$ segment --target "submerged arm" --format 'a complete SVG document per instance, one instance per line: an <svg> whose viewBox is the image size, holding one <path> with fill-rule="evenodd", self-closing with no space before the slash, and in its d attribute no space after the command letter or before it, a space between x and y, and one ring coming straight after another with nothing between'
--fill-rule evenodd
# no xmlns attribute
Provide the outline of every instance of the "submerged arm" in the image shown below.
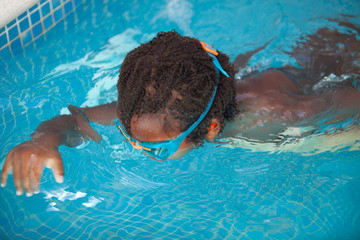
<svg viewBox="0 0 360 240"><path fill-rule="evenodd" d="M51 143L51 145L57 147L61 145L74 146L68 140L76 136L81 135L88 140L89 138L97 142L101 141L101 136L97 132L93 130L89 123L92 122L98 123L104 125L110 125L112 121L116 118L116 102L112 102L112 103L101 105L94 107L79 108L71 105L69 105L69 109L72 115L61 115L41 123L32 135L32 139L37 139L37 141Z"/></svg>
<svg viewBox="0 0 360 240"><path fill-rule="evenodd" d="M57 182L61 183L63 181L64 171L63 163L58 149L59 145L76 146L73 141L82 136L88 139L91 138L98 142L102 139L99 134L94 131L89 124L90 121L105 125L110 125L112 121L116 118L116 102L89 108L78 108L71 106L68 107L72 115L61 115L53 118L40 124L32 135L30 140L20 144L12 149L7 156L1 174L1 187L6 186L7 178L10 172L13 171L13 178L17 195L21 195L24 188L28 196L39 192L39 186L42 173L44 167L51 168Z"/></svg>

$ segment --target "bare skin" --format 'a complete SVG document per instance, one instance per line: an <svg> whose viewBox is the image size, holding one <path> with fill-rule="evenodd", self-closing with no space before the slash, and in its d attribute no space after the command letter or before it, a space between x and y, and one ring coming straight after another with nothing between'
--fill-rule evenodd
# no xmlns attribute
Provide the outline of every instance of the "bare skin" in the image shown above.
<svg viewBox="0 0 360 240"><path fill-rule="evenodd" d="M320 94L308 94L305 87L300 88L282 71L270 70L253 76L248 76L238 82L236 86L236 100L240 109L244 110L235 121L227 124L223 132L224 137L235 135L240 132L251 136L266 135L273 131L277 131L275 125L283 126L283 124L290 125L310 117L328 108L329 104L335 108L354 108L359 112L360 92L353 88L336 89ZM55 178L58 183L63 182L64 172L63 161L57 148L61 145L72 146L72 142L80 136L97 141L101 141L101 136L92 130L87 121L94 122L105 125L110 125L117 117L117 102L90 108L82 108L70 107L71 115L62 115L41 123L33 134L30 140L20 144L12 149L7 155L1 175L1 186L5 187L9 173L13 170L13 178L17 195L22 195L24 189L28 197L39 192L40 181L44 166L52 170ZM155 115L133 116L130 125L132 137L140 141L152 142L172 139L178 136L180 132L167 132L162 128L161 119ZM216 119L211 119L215 126L206 134L207 139L213 139L219 134L221 127L220 122ZM182 155L192 148L193 144L185 139L176 155ZM236 68L240 67L250 58L252 54L238 55ZM306 73L302 79L306 83Z"/></svg>

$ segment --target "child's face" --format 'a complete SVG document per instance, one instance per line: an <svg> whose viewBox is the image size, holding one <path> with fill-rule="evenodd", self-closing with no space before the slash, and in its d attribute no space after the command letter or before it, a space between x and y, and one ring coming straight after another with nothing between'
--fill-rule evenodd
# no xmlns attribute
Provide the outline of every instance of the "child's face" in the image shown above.
<svg viewBox="0 0 360 240"><path fill-rule="evenodd" d="M164 126L163 116L156 114L146 114L139 116L133 116L130 122L130 126L131 136L135 139L140 142L158 142L175 139L177 137L182 133L176 126L176 122L173 122L173 129L170 131L165 131ZM181 143L177 151L167 159L174 159L179 158L189 152L194 148L194 143L190 142L185 138Z"/></svg>

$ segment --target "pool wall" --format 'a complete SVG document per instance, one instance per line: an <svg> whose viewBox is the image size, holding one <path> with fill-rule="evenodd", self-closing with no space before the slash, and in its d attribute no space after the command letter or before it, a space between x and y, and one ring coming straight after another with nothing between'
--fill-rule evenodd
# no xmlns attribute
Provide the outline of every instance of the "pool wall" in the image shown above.
<svg viewBox="0 0 360 240"><path fill-rule="evenodd" d="M83 0L51 0L29 1L25 4L19 4L18 2L10 0L6 0L1 3L1 12L4 13L0 19L0 55L4 55L8 53L13 53L22 49L30 45L59 23L70 15L82 1ZM29 7L25 11L21 12L25 7Z"/></svg>

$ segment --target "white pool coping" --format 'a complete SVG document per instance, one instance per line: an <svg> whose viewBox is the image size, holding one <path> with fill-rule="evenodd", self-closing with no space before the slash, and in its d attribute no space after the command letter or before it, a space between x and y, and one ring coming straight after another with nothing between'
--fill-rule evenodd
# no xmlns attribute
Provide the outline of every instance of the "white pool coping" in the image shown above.
<svg viewBox="0 0 360 240"><path fill-rule="evenodd" d="M1 28L10 22L28 9L35 5L36 3L40 1L41 0L0 0L0 28Z"/></svg>

